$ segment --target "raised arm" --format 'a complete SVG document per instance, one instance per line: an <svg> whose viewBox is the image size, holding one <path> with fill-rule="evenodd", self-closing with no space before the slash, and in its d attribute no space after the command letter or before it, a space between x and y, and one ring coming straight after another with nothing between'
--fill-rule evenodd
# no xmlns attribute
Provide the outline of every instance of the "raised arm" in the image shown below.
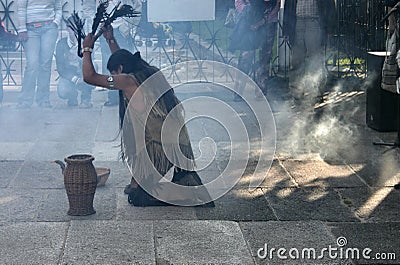
<svg viewBox="0 0 400 265"><path fill-rule="evenodd" d="M103 28L104 32L103 33L103 37L105 38L107 43L108 43L111 53L113 53L118 50L120 49L120 48L115 38L114 37L113 32L113 28L110 24L107 28Z"/></svg>
<svg viewBox="0 0 400 265"><path fill-rule="evenodd" d="M93 34L89 33L86 37L83 42L83 53L82 70L84 81L89 84L106 88L111 89L122 90L129 99L137 89L137 83L131 75L125 74L121 74L122 68L122 64L120 67L121 69L117 72L111 74L113 75L105 75L97 73L93 64L92 55L94 44L97 38Z"/></svg>

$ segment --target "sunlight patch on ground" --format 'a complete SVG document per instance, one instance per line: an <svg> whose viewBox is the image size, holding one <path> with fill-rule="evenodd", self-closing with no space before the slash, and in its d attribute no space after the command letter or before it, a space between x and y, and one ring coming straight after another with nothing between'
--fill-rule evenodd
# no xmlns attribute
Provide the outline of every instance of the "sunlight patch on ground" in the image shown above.
<svg viewBox="0 0 400 265"><path fill-rule="evenodd" d="M238 198L251 199L263 196L264 194L262 190L263 189L255 189L251 191L248 191L250 190L246 188L244 189L236 189L232 191L234 195L238 197Z"/></svg>
<svg viewBox="0 0 400 265"><path fill-rule="evenodd" d="M310 194L307 197L307 201L312 202L319 200L323 198L328 195L328 192L326 191L321 192L323 191Z"/></svg>
<svg viewBox="0 0 400 265"><path fill-rule="evenodd" d="M281 189L277 191L276 195L278 198L282 198L283 199L291 196L291 195L293 191L292 189Z"/></svg>
<svg viewBox="0 0 400 265"><path fill-rule="evenodd" d="M9 196L5 197L0 197L0 205L3 204L5 204L16 200L19 198L16 196Z"/></svg>
<svg viewBox="0 0 400 265"><path fill-rule="evenodd" d="M391 191L391 189L385 188L380 188L372 194L369 198L357 211L361 216L369 216L382 202L389 194Z"/></svg>

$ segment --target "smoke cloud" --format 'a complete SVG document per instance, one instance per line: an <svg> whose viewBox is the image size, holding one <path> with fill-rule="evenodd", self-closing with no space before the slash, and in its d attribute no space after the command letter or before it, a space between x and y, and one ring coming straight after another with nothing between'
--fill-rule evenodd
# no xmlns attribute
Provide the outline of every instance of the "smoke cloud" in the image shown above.
<svg viewBox="0 0 400 265"><path fill-rule="evenodd" d="M288 130L285 134L282 145L283 151L288 153L294 157L299 155L317 153L322 159L327 158L339 158L338 153L343 146L353 145L357 140L358 130L356 125L348 121L356 115L360 107L353 104L342 104L350 102L349 100L363 92L350 92L341 84L337 84L332 88L328 88L323 71L304 76L295 88L298 91L291 91L292 95L297 96L296 92L302 94L302 98L286 104L283 110L288 115L281 118L285 119L289 119ZM321 94L321 90L326 92Z"/></svg>

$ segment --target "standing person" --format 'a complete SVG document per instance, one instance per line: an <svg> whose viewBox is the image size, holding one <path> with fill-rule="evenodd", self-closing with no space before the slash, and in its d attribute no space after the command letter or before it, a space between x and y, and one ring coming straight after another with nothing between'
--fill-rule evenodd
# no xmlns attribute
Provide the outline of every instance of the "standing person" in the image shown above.
<svg viewBox="0 0 400 265"><path fill-rule="evenodd" d="M264 16L265 4L264 0L235 0L235 7L238 12L238 21L232 33L229 49L231 51L239 51L239 55L237 68L249 76L254 71L255 53L262 41L263 34L262 32L263 26L261 23ZM236 92L234 96L234 101L240 101L241 99L240 94L243 90L246 84L239 80L235 80L234 89ZM260 96L256 91L256 97Z"/></svg>
<svg viewBox="0 0 400 265"><path fill-rule="evenodd" d="M399 61L400 57L397 56L400 46L400 40L399 25L398 25L400 17L398 12L393 12L393 8L396 8L396 3L400 5L400 1L385 1L385 6L389 7L388 8L388 14L391 14L387 17L388 21L388 31L386 43L386 49L387 55L385 58L384 63L382 69L381 88L390 92L395 93L399 93L399 68L400 66Z"/></svg>
<svg viewBox="0 0 400 265"><path fill-rule="evenodd" d="M2 39L4 41L17 41L17 35L11 33L7 31L3 22L2 21L1 16L0 19L0 39ZM2 103L3 99L3 83L2 66L2 62L0 59L0 104Z"/></svg>
<svg viewBox="0 0 400 265"><path fill-rule="evenodd" d="M21 94L18 101L17 108L30 108L33 103L36 93L36 102L39 107L46 108L52 108L49 98L50 92L50 84L52 60L58 35L58 26L60 25L62 16L62 9L61 0L19 0L17 11L19 23L18 31L18 35L21 41L25 51L26 61Z"/></svg>
<svg viewBox="0 0 400 265"><path fill-rule="evenodd" d="M304 99L317 99L321 94L321 89L326 80L326 69L325 71L323 48L326 43L328 35L333 33L336 25L335 4L334 0L285 0L284 10L283 35L289 39L289 42L292 46L292 50L291 67L289 75L289 85L292 95L295 100Z"/></svg>
<svg viewBox="0 0 400 265"><path fill-rule="evenodd" d="M81 91L81 98L79 108L92 108L91 97L92 91L94 87L87 84L83 81L82 70L82 59L77 54L78 46L78 42L72 29L68 28L67 27L68 35L57 42L56 49L56 68L59 75L57 90L59 97L63 99L67 99L67 106L78 106L78 91Z"/></svg>
<svg viewBox="0 0 400 265"><path fill-rule="evenodd" d="M142 59L139 52L133 54L124 49L120 49L118 44L113 35L112 27L103 33L112 53L106 66L112 75L98 74L95 70L91 56L96 39L92 34L88 34L83 42L83 65L82 69L85 82L110 89L122 91L124 99L128 108L126 114L129 119L124 120L124 129L121 134L123 139L122 145L123 157L131 171L132 177L128 193L128 201L135 206L145 206L166 205L167 203L158 200L145 191L141 183L150 183L159 195L168 195L185 203L207 204L207 206L213 206L209 196L205 189L201 188L202 183L194 168L194 158L188 133L184 123L183 108L165 77L158 68L150 65ZM172 167L174 171L172 182L187 186L191 185L198 186L198 192L184 195L173 193L169 190L159 189L158 180L158 175L165 176ZM130 123L129 129L135 132L125 131L125 123ZM167 117L169 126L164 127ZM179 137L175 138L174 132L178 132ZM162 129L169 132L162 135Z"/></svg>
<svg viewBox="0 0 400 265"><path fill-rule="evenodd" d="M85 22L83 30L84 30L85 34L87 34L92 31L93 20L95 16L97 8L98 1L96 0L82 0L81 3L81 8L82 18Z"/></svg>
<svg viewBox="0 0 400 265"><path fill-rule="evenodd" d="M114 35L121 48L129 50L133 49L133 40L132 31L134 31L139 23L140 17L134 17L130 18L124 17L120 17L115 20L112 24L114 31ZM109 13L113 10L118 3L131 5L135 11L141 12L142 8L142 4L141 0L108 0L108 4L107 11ZM109 50L108 46L104 38L100 38L100 42L102 61L102 71L104 74L107 70L107 61L111 54ZM112 90L108 92L108 98L104 105L105 106L113 106L118 105L119 101L118 91Z"/></svg>
<svg viewBox="0 0 400 265"><path fill-rule="evenodd" d="M259 66L257 76L257 83L262 91L266 92L268 89L268 81L270 77L270 65L272 57L273 48L277 31L278 17L279 12L281 4L281 0L264 0L266 3L266 8L264 12L264 16L262 20L258 24L254 25L254 29L263 26L265 27L265 37L263 41L259 50Z"/></svg>

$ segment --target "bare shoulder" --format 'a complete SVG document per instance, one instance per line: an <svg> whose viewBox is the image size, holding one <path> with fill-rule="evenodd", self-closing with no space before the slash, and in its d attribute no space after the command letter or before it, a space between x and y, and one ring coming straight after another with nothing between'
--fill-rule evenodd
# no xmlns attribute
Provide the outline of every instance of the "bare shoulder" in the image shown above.
<svg viewBox="0 0 400 265"><path fill-rule="evenodd" d="M123 74L114 75L113 78L114 79L115 87L122 90L128 90L132 89L137 90L135 89L139 86L138 85L137 81L133 75L127 74L121 73Z"/></svg>
<svg viewBox="0 0 400 265"><path fill-rule="evenodd" d="M127 82L134 82L136 85L137 83L135 76L132 74L131 74L122 73L115 76L119 76L123 79L121 80L125 80Z"/></svg>
<svg viewBox="0 0 400 265"><path fill-rule="evenodd" d="M133 75L121 73L122 74L115 75L113 76L115 89L122 90L129 99L133 94L134 94L138 87L138 83L136 79Z"/></svg>

